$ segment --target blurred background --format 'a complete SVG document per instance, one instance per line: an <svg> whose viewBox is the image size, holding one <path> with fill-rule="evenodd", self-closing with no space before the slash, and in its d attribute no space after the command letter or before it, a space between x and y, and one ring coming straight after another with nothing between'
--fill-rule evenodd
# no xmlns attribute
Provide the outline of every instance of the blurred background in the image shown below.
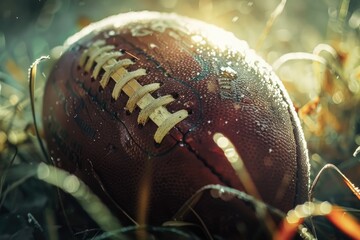
<svg viewBox="0 0 360 240"><path fill-rule="evenodd" d="M28 86L28 68L38 58L45 55L56 56L59 48L67 38L90 23L111 15L124 12L146 10L166 12L174 12L215 24L234 33L239 38L245 40L267 61L273 66L288 90L301 119L308 144L312 168L311 167L312 180L326 163L335 164L355 185L360 186L360 156L354 154L360 143L360 0L288 0L284 6L284 10L275 20L270 28L265 28L280 0L143 0L106 0L102 1L90 0L1 0L0 5L0 195L0 239L42 239L48 220L41 211L56 211L51 207L56 201L50 187L32 178L31 165L43 161L43 156L34 133L34 126L31 113ZM334 171L329 170L324 173L313 193L316 199L326 201L346 207L352 214L359 218L360 202L346 186L342 178ZM41 112L43 88L52 61L43 64L37 78L35 94L36 98L36 114L41 132ZM324 219L318 219L317 229L324 234L326 239L347 239ZM321 57L326 63L325 65L310 60L308 53Z"/></svg>

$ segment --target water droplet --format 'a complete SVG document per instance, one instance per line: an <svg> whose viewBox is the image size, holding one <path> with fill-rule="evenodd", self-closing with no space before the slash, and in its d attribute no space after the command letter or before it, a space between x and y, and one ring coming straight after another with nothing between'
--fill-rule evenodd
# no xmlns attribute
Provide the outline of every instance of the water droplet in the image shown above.
<svg viewBox="0 0 360 240"><path fill-rule="evenodd" d="M150 48L158 48L158 46L156 44L152 43L149 44Z"/></svg>

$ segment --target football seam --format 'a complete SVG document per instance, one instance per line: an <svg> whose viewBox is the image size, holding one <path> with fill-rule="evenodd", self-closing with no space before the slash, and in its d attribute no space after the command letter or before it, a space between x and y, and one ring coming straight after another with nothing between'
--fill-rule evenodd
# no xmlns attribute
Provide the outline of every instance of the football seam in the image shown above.
<svg viewBox="0 0 360 240"><path fill-rule="evenodd" d="M299 198L300 193L302 184L300 183L299 182L301 175L301 161L302 159L300 155L301 153L301 145L302 143L300 139L299 141L299 133L296 127L297 123L294 118L293 114L296 114L291 111L291 106L288 98L284 93L282 88L279 83L275 83L275 84L280 91L282 99L286 102L287 106L287 111L292 124L292 131L294 136L296 148L295 147L296 155L296 172L295 191L295 195L293 205L294 207L302 201Z"/></svg>
<svg viewBox="0 0 360 240"><path fill-rule="evenodd" d="M190 145L190 144L184 142L185 147L186 146L190 153L194 154L196 158L202 162L206 168L210 170L210 172L218 178L224 185L228 187L232 187L232 186L229 181L224 178L224 176L217 172L216 169L207 162L206 159L205 159L198 154L196 152Z"/></svg>
<svg viewBox="0 0 360 240"><path fill-rule="evenodd" d="M120 51L115 51L115 46L106 44L105 40L96 40L91 46L84 50L79 60L79 66L86 72L92 72L92 78L97 79L100 74L100 71L104 71L100 81L101 88L105 89L111 79L116 82L112 92L112 98L116 101L119 97L121 92L124 92L129 98L126 104L125 109L131 114L137 105L140 109L137 121L140 124L145 125L150 118L158 127L154 135L154 139L156 143L161 143L163 139L169 132L175 126L189 115L188 111L184 109L171 113L164 107L176 99L170 94L155 98L150 94L160 88L160 83L151 83L143 86L136 79L146 75L146 69L142 68L130 72L127 70L128 66L135 64L132 60L127 58L119 60L116 59L124 54Z"/></svg>

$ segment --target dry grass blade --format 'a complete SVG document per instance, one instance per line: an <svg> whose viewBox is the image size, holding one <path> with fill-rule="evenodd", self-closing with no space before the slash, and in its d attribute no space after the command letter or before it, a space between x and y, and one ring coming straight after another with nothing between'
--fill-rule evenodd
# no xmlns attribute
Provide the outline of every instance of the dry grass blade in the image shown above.
<svg viewBox="0 0 360 240"><path fill-rule="evenodd" d="M39 58L30 66L29 73L29 88L30 98L31 108L36 135L42 151L45 157L45 161L50 161L45 147L43 143L42 142L38 128L38 127L35 110L35 93L34 95L35 89L35 82L37 69L37 65L42 61L51 58L48 56L43 56Z"/></svg>
<svg viewBox="0 0 360 240"><path fill-rule="evenodd" d="M319 172L315 178L309 192L310 192L309 197L310 201L312 199L312 195L317 184L324 171L329 170L333 170L339 175L340 175L344 182L347 186L358 199L359 201L360 199L360 192L359 188L354 185L336 166L332 164L326 164Z"/></svg>
<svg viewBox="0 0 360 240"><path fill-rule="evenodd" d="M266 25L262 33L259 38L255 49L258 50L261 48L273 25L276 19L277 18L278 18L283 11L285 7L287 0L281 0L281 1L272 13L266 24Z"/></svg>
<svg viewBox="0 0 360 240"><path fill-rule="evenodd" d="M109 233L114 232L113 239L127 239L119 233L115 233L117 231L121 229L121 225L117 218L113 216L109 209L105 206L97 196L79 179L75 176L55 167L40 163L37 170L37 175L39 179L44 181L57 187L67 192L73 196L96 223L104 230Z"/></svg>

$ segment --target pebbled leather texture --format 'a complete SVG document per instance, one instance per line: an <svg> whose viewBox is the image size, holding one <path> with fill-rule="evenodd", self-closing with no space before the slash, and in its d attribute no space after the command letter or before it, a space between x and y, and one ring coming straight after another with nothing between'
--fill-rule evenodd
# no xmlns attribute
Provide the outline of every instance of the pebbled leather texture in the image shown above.
<svg viewBox="0 0 360 240"><path fill-rule="evenodd" d="M93 175L98 177L109 196L133 218L137 219L142 189L149 189L148 222L158 224L171 219L178 209L200 188L209 184L219 184L240 190L245 189L221 149L214 143L213 136L216 132L222 133L234 144L259 192L263 201L285 212L308 199L309 165L306 145L300 124L289 97L281 82L268 65L249 48L246 43L235 38L232 34L211 25L176 15L150 12L119 14L90 26L67 41L67 49L55 64L46 84L43 111L43 124L49 152L57 166L78 175L99 194L104 195ZM92 77L96 62L87 73L79 63L82 54L98 40L105 40L105 46L114 46L113 52L123 53L115 60L130 59L135 63L125 68L129 72L144 68L147 74L136 79L141 86L153 83L160 83L160 88L150 94L155 99L170 94L175 100L164 107L171 113L185 109L189 115L173 127L160 143L154 142L154 135L158 127L150 118L143 126L137 122L141 110L138 106L131 113L125 109L129 97L122 91L116 101L111 97L115 82L111 79L105 88L100 87L100 80L105 72L104 68L96 78ZM210 227L219 230L217 219L223 218L213 215L204 202L199 211ZM221 214L215 209L214 214Z"/></svg>

